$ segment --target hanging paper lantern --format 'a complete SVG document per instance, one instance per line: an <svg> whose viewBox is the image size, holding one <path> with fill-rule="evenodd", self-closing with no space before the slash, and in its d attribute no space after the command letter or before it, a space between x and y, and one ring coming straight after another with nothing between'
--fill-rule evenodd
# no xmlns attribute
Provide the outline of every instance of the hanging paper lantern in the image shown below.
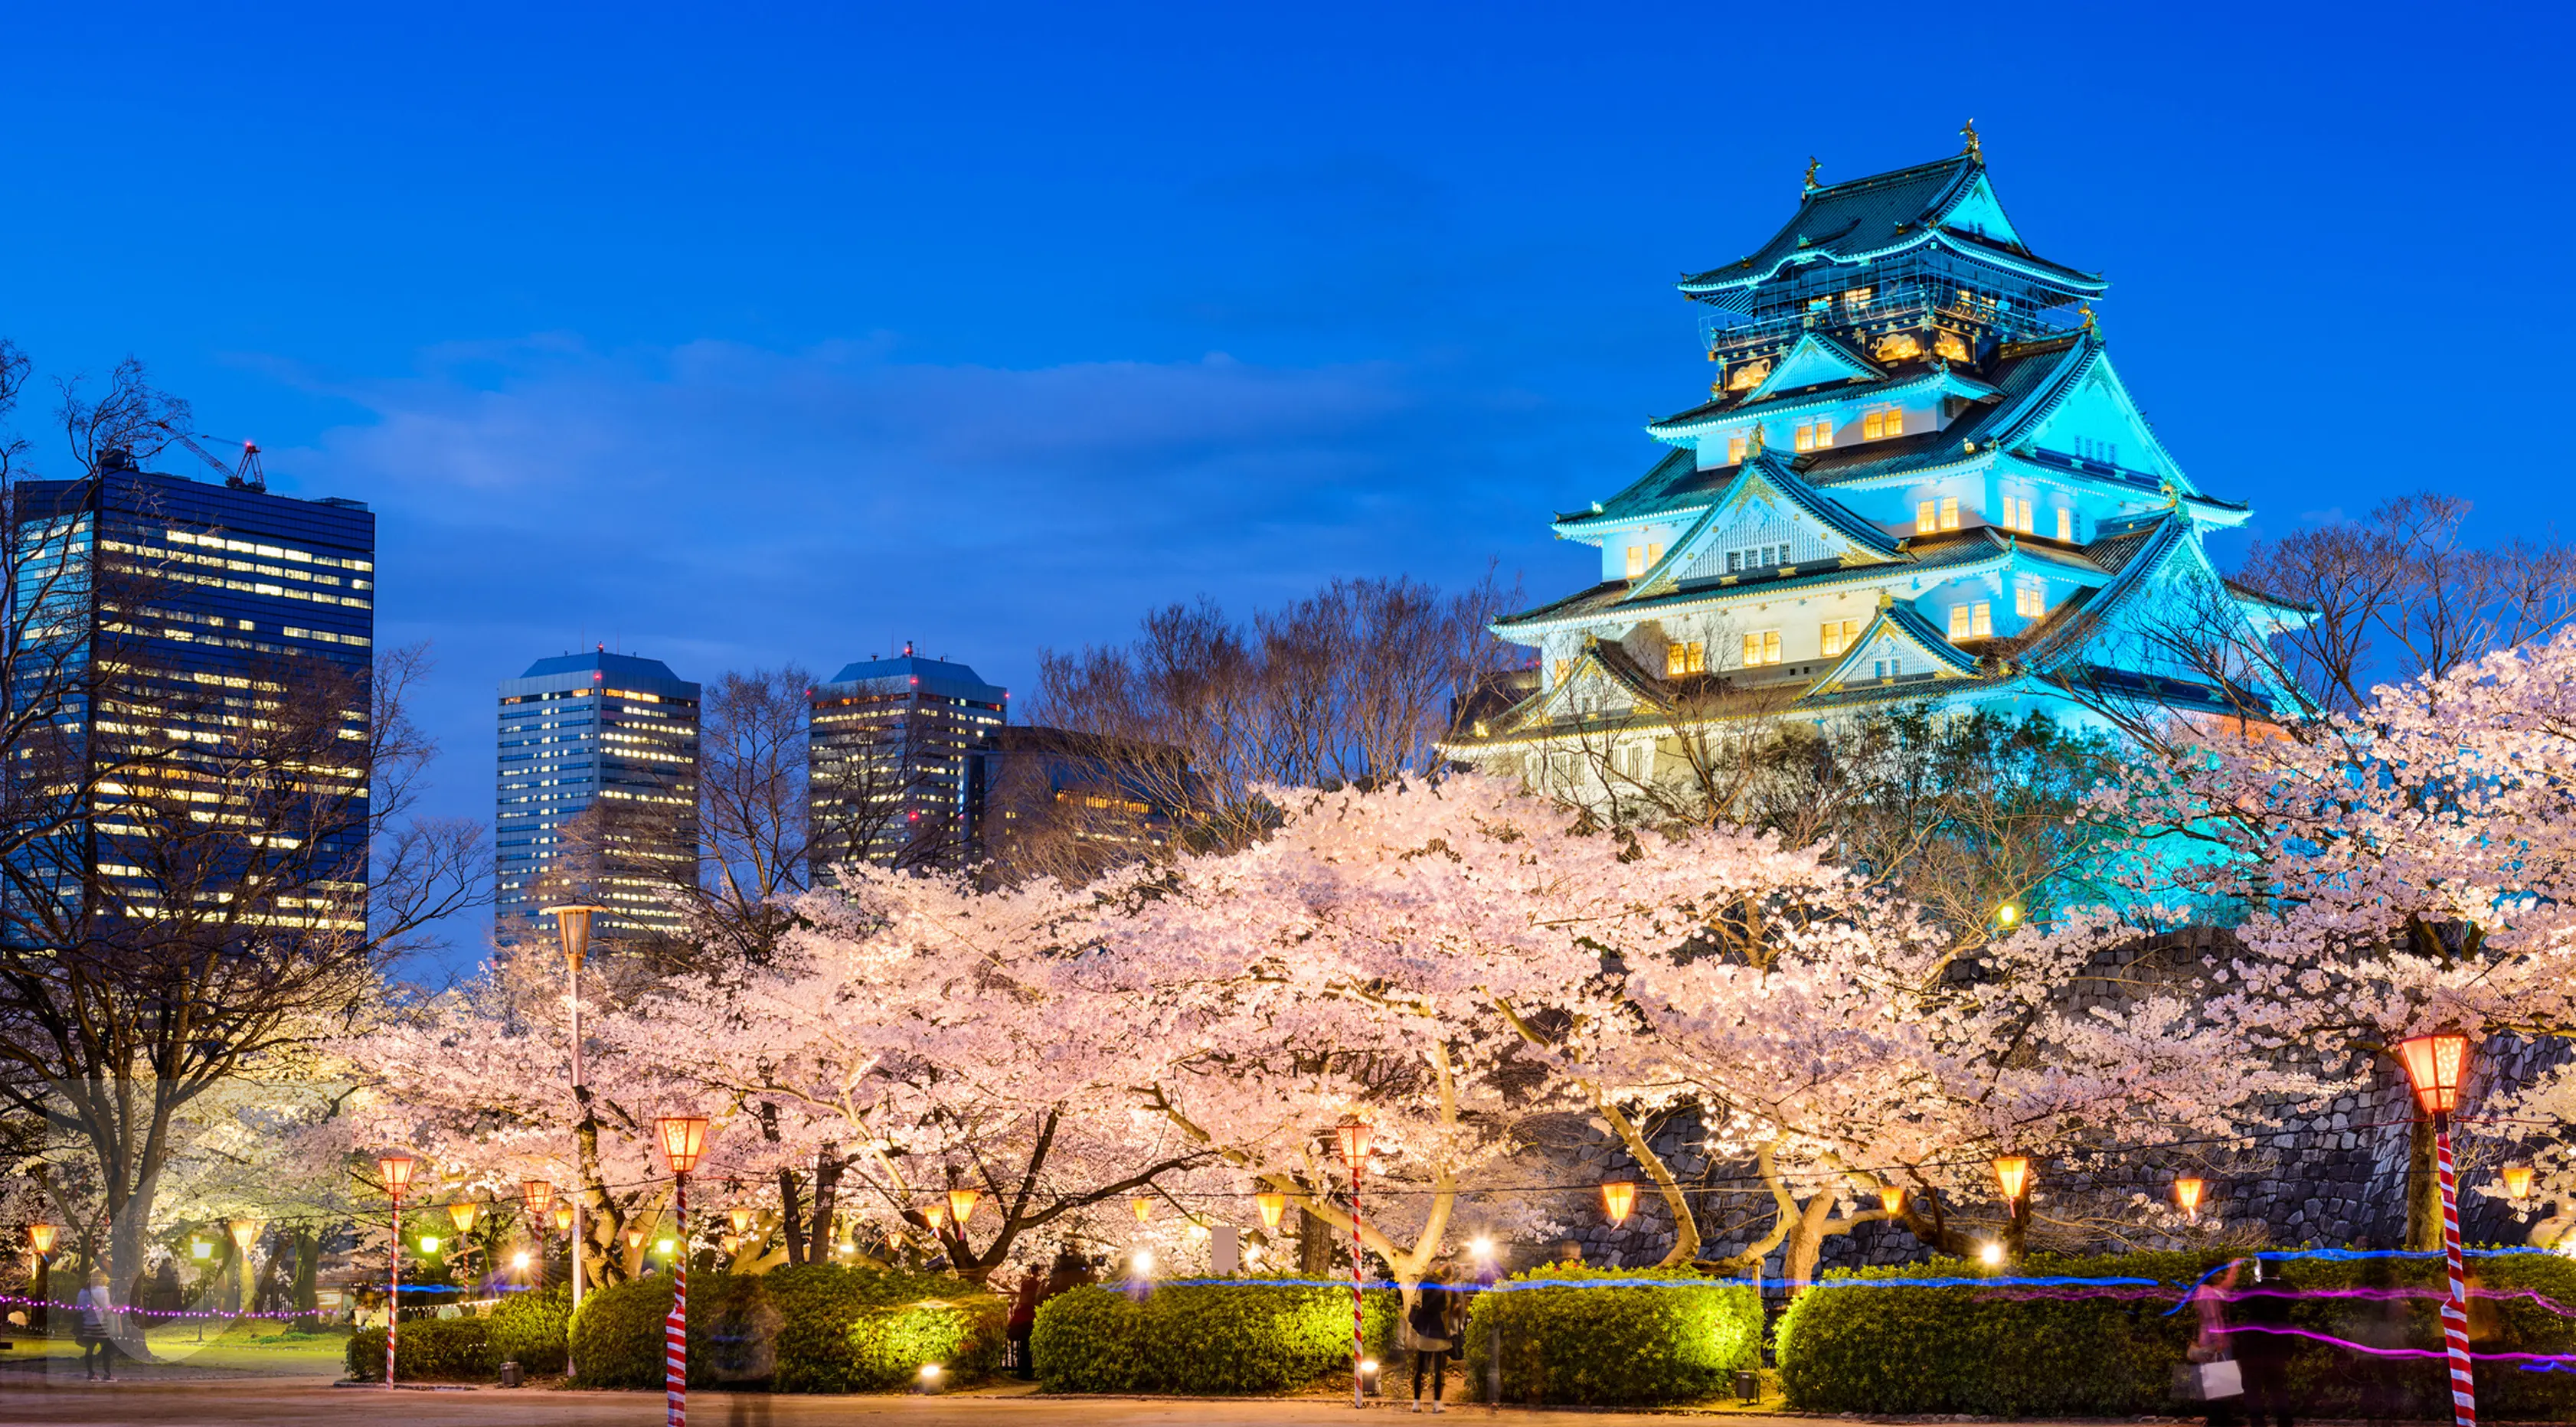
<svg viewBox="0 0 2576 1427"><path fill-rule="evenodd" d="M1626 1181L1612 1181L1601 1184L1600 1191L1605 1210L1614 1225L1623 1225L1633 1208L1636 1191L1635 1183Z"/></svg>
<svg viewBox="0 0 2576 1427"><path fill-rule="evenodd" d="M2026 1156L1998 1156L1992 1163L2007 1204L2018 1202L2027 1186L2030 1172L2030 1161Z"/></svg>
<svg viewBox="0 0 2576 1427"><path fill-rule="evenodd" d="M1881 1186L1878 1191L1883 1210L1892 1216L1902 1213L1908 1191L1903 1185L1890 1183Z"/></svg>
<svg viewBox="0 0 2576 1427"><path fill-rule="evenodd" d="M1266 1229L1276 1231L1280 1224L1286 1205L1286 1195L1276 1191L1264 1191L1255 1196L1256 1204Z"/></svg>
<svg viewBox="0 0 2576 1427"><path fill-rule="evenodd" d="M2196 1223L2198 1209L2204 1198L2206 1186L2202 1179L2195 1177L2183 1177L2175 1179L2174 1192L2177 1202Z"/></svg>

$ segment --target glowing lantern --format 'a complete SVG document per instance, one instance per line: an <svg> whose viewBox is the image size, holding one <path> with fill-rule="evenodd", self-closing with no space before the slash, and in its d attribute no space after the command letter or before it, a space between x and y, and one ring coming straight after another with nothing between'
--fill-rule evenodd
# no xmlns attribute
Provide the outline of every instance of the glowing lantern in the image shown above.
<svg viewBox="0 0 2576 1427"><path fill-rule="evenodd" d="M934 1235L943 1231L946 1221L947 1210L945 1205L934 1202L923 1211L928 1226Z"/></svg>
<svg viewBox="0 0 2576 1427"><path fill-rule="evenodd" d="M1339 1143L1346 1165L1357 1167L1366 1156L1370 1148L1372 1136L1371 1127L1365 1122L1355 1118L1341 1122L1336 1131Z"/></svg>
<svg viewBox="0 0 2576 1427"><path fill-rule="evenodd" d="M2198 1209L2204 1198L2206 1186L2202 1179L2195 1177L2180 1177L2174 1182L2174 1194L2178 1203L2196 1223Z"/></svg>
<svg viewBox="0 0 2576 1427"><path fill-rule="evenodd" d="M521 1187L522 1201L532 1221L541 1222L553 1199L554 1191L550 1182L540 1179L524 1180Z"/></svg>
<svg viewBox="0 0 2576 1427"><path fill-rule="evenodd" d="M1904 1186L1896 1184L1881 1185L1878 1191L1884 1212L1892 1216L1902 1213L1908 1192Z"/></svg>
<svg viewBox="0 0 2576 1427"><path fill-rule="evenodd" d="M970 1188L952 1188L946 1192L952 1220L962 1235L966 1223L971 1217L980 1199L980 1191Z"/></svg>
<svg viewBox="0 0 2576 1427"><path fill-rule="evenodd" d="M629 1250L633 1251L641 1248L645 1235L644 1231L638 1228L630 1228L625 1230L623 1236Z"/></svg>
<svg viewBox="0 0 2576 1427"><path fill-rule="evenodd" d="M41 1255L50 1253L56 1240L58 1232L57 1227L46 1223L38 1223L29 1226L27 1232L30 1245L34 1253Z"/></svg>
<svg viewBox="0 0 2576 1427"><path fill-rule="evenodd" d="M1285 1194L1274 1191L1264 1191L1255 1196L1256 1204L1266 1229L1276 1231L1280 1224L1286 1205Z"/></svg>
<svg viewBox="0 0 2576 1427"><path fill-rule="evenodd" d="M2506 1164L2501 1171L2505 1187L2509 1196L2517 1201L2529 1195L2534 1175L2533 1167L2527 1164Z"/></svg>
<svg viewBox="0 0 2576 1427"><path fill-rule="evenodd" d="M731 1255L737 1252L741 1241L739 1236L729 1231L720 1235L719 1240L723 1252L727 1255Z"/></svg>
<svg viewBox="0 0 2576 1427"><path fill-rule="evenodd" d="M229 1221L228 1229L239 1253L246 1256L261 1227L261 1221L248 1218L236 1218Z"/></svg>
<svg viewBox="0 0 2576 1427"><path fill-rule="evenodd" d="M2427 1117L2447 1115L2457 1109L2470 1060L2470 1042L2467 1036L2453 1031L2414 1036L2399 1042L2395 1048L2410 1079L2419 1108Z"/></svg>
<svg viewBox="0 0 2576 1427"><path fill-rule="evenodd" d="M2030 1160L2023 1156L1999 1156L1992 1163L2007 1204L2018 1202L2027 1186L2030 1170Z"/></svg>
<svg viewBox="0 0 2576 1427"><path fill-rule="evenodd" d="M214 1246L212 1243L201 1238L191 1238L190 1249L192 1258L201 1261L211 1258Z"/></svg>
<svg viewBox="0 0 2576 1427"><path fill-rule="evenodd" d="M569 1202L554 1205L552 1217L558 1232L569 1232L573 1222L574 1210Z"/></svg>
<svg viewBox="0 0 2576 1427"><path fill-rule="evenodd" d="M410 1184L418 1163L413 1157L396 1151L379 1156L378 1167L382 1182L389 1194L399 1196Z"/></svg>
<svg viewBox="0 0 2576 1427"><path fill-rule="evenodd" d="M462 1201L449 1206L449 1214L454 1226L460 1235L470 1233L478 1217L480 1207L470 1201Z"/></svg>
<svg viewBox="0 0 2576 1427"><path fill-rule="evenodd" d="M754 1218L754 1211L748 1207L737 1205L728 1210L728 1217L734 1232L738 1236L746 1236Z"/></svg>
<svg viewBox="0 0 2576 1427"><path fill-rule="evenodd" d="M1600 1188L1604 1208L1614 1225L1622 1225L1633 1209L1636 1191L1635 1183L1626 1181L1612 1181L1603 1183Z"/></svg>
<svg viewBox="0 0 2576 1427"><path fill-rule="evenodd" d="M1137 1222L1141 1224L1148 1222L1152 1211L1152 1201L1146 1196L1138 1195L1131 1198L1131 1209Z"/></svg>
<svg viewBox="0 0 2576 1427"><path fill-rule="evenodd" d="M694 1170L703 1155L709 1122L706 1116L699 1115L658 1116L656 1126L662 1147L674 1174L685 1175Z"/></svg>
<svg viewBox="0 0 2576 1427"><path fill-rule="evenodd" d="M2004 1260L2004 1248L2000 1243L1987 1242L1980 1248L1979 1255L1981 1263L1989 1267L2001 1265Z"/></svg>

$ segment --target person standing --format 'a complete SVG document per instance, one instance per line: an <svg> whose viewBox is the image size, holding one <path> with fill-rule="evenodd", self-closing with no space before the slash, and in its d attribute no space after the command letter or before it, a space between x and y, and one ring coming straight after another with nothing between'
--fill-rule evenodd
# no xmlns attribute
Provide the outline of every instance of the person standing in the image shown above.
<svg viewBox="0 0 2576 1427"><path fill-rule="evenodd" d="M1015 1377L1025 1381L1035 1377L1031 1348L1034 1318L1046 1286L1046 1278L1032 1265L1023 1274L1013 1298L1006 1323L1006 1339L1009 1345L1010 1369Z"/></svg>
<svg viewBox="0 0 2576 1427"><path fill-rule="evenodd" d="M2261 1427L2267 1412L2278 1427L2293 1427L2293 1408L2289 1384L2289 1362L2296 1340L2289 1319L2295 1292L2278 1283L2264 1288L2262 1266L2258 1259L2254 1269L2256 1286L2244 1295L2243 1325L2235 1332L2235 1357L2239 1365L2249 1427Z"/></svg>
<svg viewBox="0 0 2576 1427"><path fill-rule="evenodd" d="M1415 1302L1405 1316L1399 1344L1413 1351L1413 1412L1422 1412L1422 1390L1426 1371L1431 1379L1431 1411L1442 1412L1446 1364L1463 1339L1464 1297L1452 1288L1450 1272L1445 1268L1435 1268L1418 1284Z"/></svg>
<svg viewBox="0 0 2576 1427"><path fill-rule="evenodd" d="M103 1269L93 1267L88 1274L85 1285L76 1296L74 1306L76 1312L75 1339L82 1352L85 1380L113 1380L112 1368L114 1351L112 1343L113 1307L108 1278Z"/></svg>

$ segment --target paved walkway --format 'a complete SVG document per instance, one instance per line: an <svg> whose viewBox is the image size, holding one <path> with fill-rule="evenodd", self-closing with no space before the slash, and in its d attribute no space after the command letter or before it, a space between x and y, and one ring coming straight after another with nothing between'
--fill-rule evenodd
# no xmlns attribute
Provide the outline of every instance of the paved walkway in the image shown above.
<svg viewBox="0 0 2576 1427"><path fill-rule="evenodd" d="M187 1423L195 1427L399 1423L406 1427L660 1427L663 1406L659 1394L524 1390L421 1391L331 1387L325 1380L226 1377L191 1381L173 1379L95 1384L57 1378L0 1380L0 1426ZM1188 1424L1192 1427L1291 1427L1414 1418L1401 1407L1375 1403L1363 1417L1346 1403L1327 1400L1118 1399L960 1394L944 1396L754 1397L705 1393L692 1396L691 1414L696 1427L819 1427L823 1424L870 1424L883 1427L1114 1427ZM1501 1413L1473 1406L1452 1408L1443 1421L1506 1422L1513 1427L1616 1427L1620 1423L1671 1422L1671 1415L1507 1409ZM1727 1414L1729 1427L1812 1427L1814 1421Z"/></svg>

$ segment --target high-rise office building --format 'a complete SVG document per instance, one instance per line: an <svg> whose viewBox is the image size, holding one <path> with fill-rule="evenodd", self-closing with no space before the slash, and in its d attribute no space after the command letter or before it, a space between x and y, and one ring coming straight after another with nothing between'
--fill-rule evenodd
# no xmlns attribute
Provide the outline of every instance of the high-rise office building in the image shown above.
<svg viewBox="0 0 2576 1427"><path fill-rule="evenodd" d="M495 935L502 945L553 933L539 915L546 904L588 900L609 910L596 924L595 935L612 940L677 935L686 926L672 893L695 882L697 872L700 685L679 678L661 661L605 652L604 646L594 651L537 660L521 677L499 684Z"/></svg>
<svg viewBox="0 0 2576 1427"><path fill-rule="evenodd" d="M983 765L968 754L989 747L1007 718L1007 689L987 684L969 666L917 656L908 644L898 657L852 663L809 694L809 863L819 883L833 864L855 859L889 866L953 866L972 857L983 793L975 780Z"/></svg>
<svg viewBox="0 0 2576 1427"><path fill-rule="evenodd" d="M362 502L272 495L254 472L221 484L140 469L125 450L108 450L85 480L21 482L13 514L22 546L12 594L20 643L10 666L14 711L40 710L13 772L43 789L18 801L68 800L43 816L54 831L26 842L6 866L7 936L26 942L73 942L146 922L195 943L363 934L366 926L375 520Z"/></svg>

